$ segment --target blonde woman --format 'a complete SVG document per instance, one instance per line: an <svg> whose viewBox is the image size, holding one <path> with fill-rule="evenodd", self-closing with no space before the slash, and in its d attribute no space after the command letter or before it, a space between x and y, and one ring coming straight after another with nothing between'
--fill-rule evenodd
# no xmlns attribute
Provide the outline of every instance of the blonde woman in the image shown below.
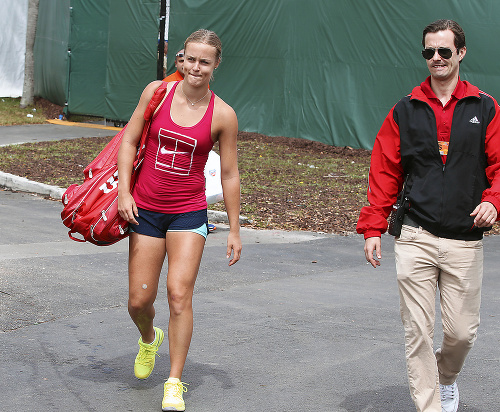
<svg viewBox="0 0 500 412"><path fill-rule="evenodd" d="M139 352L135 360L134 371L137 378L145 380L153 371L156 353L164 339L164 331L152 325L155 314L154 306L160 275L165 256L168 262L167 291L170 313L168 329L170 372L164 387L162 411L185 411L183 394L187 389L181 378L191 340L193 327L192 295L207 235L207 205L205 197L204 167L213 144L218 141L220 151L222 188L230 226L227 244L227 257L231 266L239 260L242 248L239 231L240 187L236 146L238 125L235 111L209 89L209 82L221 59L221 41L213 31L199 30L190 35L185 42L184 80L168 84L164 99L155 112L146 143L145 158L132 193L129 188L133 161L144 124L144 113L148 103L161 81L152 82L146 87L130 120L118 154L119 186L118 206L120 215L130 223L129 258L129 314L140 331Z"/></svg>

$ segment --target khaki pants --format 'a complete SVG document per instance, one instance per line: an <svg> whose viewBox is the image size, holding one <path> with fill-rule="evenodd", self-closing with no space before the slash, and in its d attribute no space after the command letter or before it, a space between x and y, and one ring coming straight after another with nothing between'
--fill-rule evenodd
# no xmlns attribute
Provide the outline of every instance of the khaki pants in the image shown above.
<svg viewBox="0 0 500 412"><path fill-rule="evenodd" d="M404 225L400 237L395 239L395 253L397 276L400 298L400 310L405 332L405 349L409 384L412 397L418 412L441 412L439 389L439 383L449 385L455 381L476 338L476 332L479 325L479 316L481 287L483 272L483 252L482 241L467 241L439 238L422 229ZM444 336L441 348L434 354L433 343L435 316L435 300L437 287L439 287L442 322Z"/></svg>

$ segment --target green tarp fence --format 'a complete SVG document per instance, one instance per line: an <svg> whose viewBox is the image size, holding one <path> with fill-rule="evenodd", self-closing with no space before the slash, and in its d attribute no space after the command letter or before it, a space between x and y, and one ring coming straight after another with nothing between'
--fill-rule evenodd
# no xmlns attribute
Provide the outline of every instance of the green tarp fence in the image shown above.
<svg viewBox="0 0 500 412"><path fill-rule="evenodd" d="M40 0L35 51L35 93L65 107L68 113L94 115L116 120L128 120L138 101L141 92L148 83L156 79L157 44L159 21L159 0Z"/></svg>
<svg viewBox="0 0 500 412"><path fill-rule="evenodd" d="M35 66L34 75L35 95L41 96L59 105L64 106L66 102L67 85L68 75L68 48L70 28L70 0L40 0L34 53Z"/></svg>
<svg viewBox="0 0 500 412"><path fill-rule="evenodd" d="M461 68L461 76L500 100L500 64L498 40L500 36L500 2L496 0L419 0L258 0L238 1L216 0L170 0L169 63L190 32L202 27L213 30L220 36L223 44L223 58L211 88L223 99L234 108L238 116L240 130L315 140L332 145L371 148L378 130L391 107L429 74L420 52L422 31L428 23L441 18L455 19L464 28L469 49Z"/></svg>
<svg viewBox="0 0 500 412"><path fill-rule="evenodd" d="M210 87L237 111L240 130L315 140L332 145L371 148L379 127L392 106L428 75L425 62L421 56L421 33L426 24L440 18L450 18L460 22L466 33L468 51L461 68L461 77L500 99L500 63L497 40L500 36L500 2L496 0L248 0L170 0L168 73L172 73L174 56L190 33L200 28L213 29L223 41L223 60ZM145 85L156 78L157 46L160 0L41 0L35 48L35 93L59 104L65 104L69 113L97 115L116 120L128 120Z"/></svg>

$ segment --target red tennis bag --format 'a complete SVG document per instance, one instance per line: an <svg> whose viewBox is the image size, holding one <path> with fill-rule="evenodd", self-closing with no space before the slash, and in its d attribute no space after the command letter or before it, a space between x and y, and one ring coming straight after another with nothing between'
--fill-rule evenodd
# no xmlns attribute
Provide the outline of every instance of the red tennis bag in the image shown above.
<svg viewBox="0 0 500 412"><path fill-rule="evenodd" d="M68 234L71 239L81 242L89 242L100 246L111 245L128 236L128 222L121 218L118 212L118 180L117 157L122 138L127 126L125 126L106 146L101 152L84 170L84 181L81 185L73 184L63 193L62 201L64 206L61 216L63 223L70 229ZM151 122L152 115L164 97L167 85L163 81L154 94L145 112L144 117L146 121L138 148L132 171L131 188L134 184L144 156L145 141ZM82 238L72 236L76 233L80 234Z"/></svg>

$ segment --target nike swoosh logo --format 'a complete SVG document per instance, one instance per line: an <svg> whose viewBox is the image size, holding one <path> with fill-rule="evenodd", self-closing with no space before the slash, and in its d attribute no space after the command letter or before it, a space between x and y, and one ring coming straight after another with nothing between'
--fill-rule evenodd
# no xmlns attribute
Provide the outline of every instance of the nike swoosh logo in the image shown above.
<svg viewBox="0 0 500 412"><path fill-rule="evenodd" d="M178 151L168 150L163 147L160 148L160 153L163 154L189 154L189 152L182 152Z"/></svg>

